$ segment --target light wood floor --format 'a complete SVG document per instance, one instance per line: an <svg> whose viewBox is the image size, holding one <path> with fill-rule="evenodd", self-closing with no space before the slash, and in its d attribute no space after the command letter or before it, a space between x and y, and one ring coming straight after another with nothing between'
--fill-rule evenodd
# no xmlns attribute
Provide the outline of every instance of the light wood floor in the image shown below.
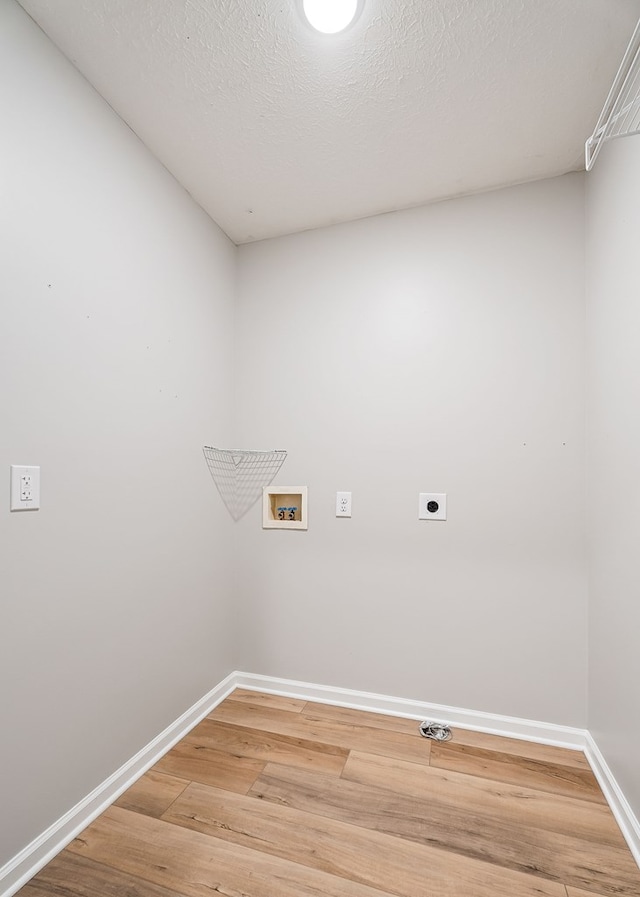
<svg viewBox="0 0 640 897"><path fill-rule="evenodd" d="M237 690L19 892L20 897L206 897L216 894L238 897L541 897L640 896L640 874L582 753L458 730L450 743L433 743L419 736L417 722Z"/></svg>

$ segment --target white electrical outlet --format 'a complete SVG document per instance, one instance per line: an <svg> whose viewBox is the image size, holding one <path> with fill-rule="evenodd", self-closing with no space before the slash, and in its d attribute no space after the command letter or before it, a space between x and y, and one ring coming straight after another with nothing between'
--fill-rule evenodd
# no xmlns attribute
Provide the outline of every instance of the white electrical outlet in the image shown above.
<svg viewBox="0 0 640 897"><path fill-rule="evenodd" d="M352 492L336 492L336 517L351 517L352 515L351 511L352 507Z"/></svg>
<svg viewBox="0 0 640 897"><path fill-rule="evenodd" d="M30 473L25 473L21 475L20 482L20 502L28 502L33 500L33 488L32 477Z"/></svg>
<svg viewBox="0 0 640 897"><path fill-rule="evenodd" d="M420 520L447 520L447 495L442 493L419 493L419 513L418 515Z"/></svg>
<svg viewBox="0 0 640 897"><path fill-rule="evenodd" d="M11 487L10 510L35 510L40 508L40 467L29 466L11 465Z"/></svg>

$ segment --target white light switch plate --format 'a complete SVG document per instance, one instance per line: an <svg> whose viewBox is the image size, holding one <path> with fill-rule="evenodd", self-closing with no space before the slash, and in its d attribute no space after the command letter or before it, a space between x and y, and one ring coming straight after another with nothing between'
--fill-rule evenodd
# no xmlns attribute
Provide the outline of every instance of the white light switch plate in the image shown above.
<svg viewBox="0 0 640 897"><path fill-rule="evenodd" d="M442 493L419 493L419 520L447 520L447 495Z"/></svg>
<svg viewBox="0 0 640 897"><path fill-rule="evenodd" d="M40 466L11 465L11 486L10 507L11 511L20 510L35 510L40 508Z"/></svg>

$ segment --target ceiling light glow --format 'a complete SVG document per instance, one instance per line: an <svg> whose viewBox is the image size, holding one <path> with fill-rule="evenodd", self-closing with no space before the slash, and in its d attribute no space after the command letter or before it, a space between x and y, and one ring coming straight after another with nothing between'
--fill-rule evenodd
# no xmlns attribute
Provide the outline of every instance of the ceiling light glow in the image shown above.
<svg viewBox="0 0 640 897"><path fill-rule="evenodd" d="M302 4L304 13L311 26L318 31L327 34L335 34L347 28L353 21L358 11L359 0L303 0Z"/></svg>

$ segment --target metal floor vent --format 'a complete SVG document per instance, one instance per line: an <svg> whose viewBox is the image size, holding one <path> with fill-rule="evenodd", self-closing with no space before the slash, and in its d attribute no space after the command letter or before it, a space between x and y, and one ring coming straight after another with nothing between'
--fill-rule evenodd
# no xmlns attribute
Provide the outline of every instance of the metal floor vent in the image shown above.
<svg viewBox="0 0 640 897"><path fill-rule="evenodd" d="M429 738L436 741L446 741L450 740L452 736L452 732L449 726L440 723L425 721L420 724L419 729L421 735L426 738Z"/></svg>

